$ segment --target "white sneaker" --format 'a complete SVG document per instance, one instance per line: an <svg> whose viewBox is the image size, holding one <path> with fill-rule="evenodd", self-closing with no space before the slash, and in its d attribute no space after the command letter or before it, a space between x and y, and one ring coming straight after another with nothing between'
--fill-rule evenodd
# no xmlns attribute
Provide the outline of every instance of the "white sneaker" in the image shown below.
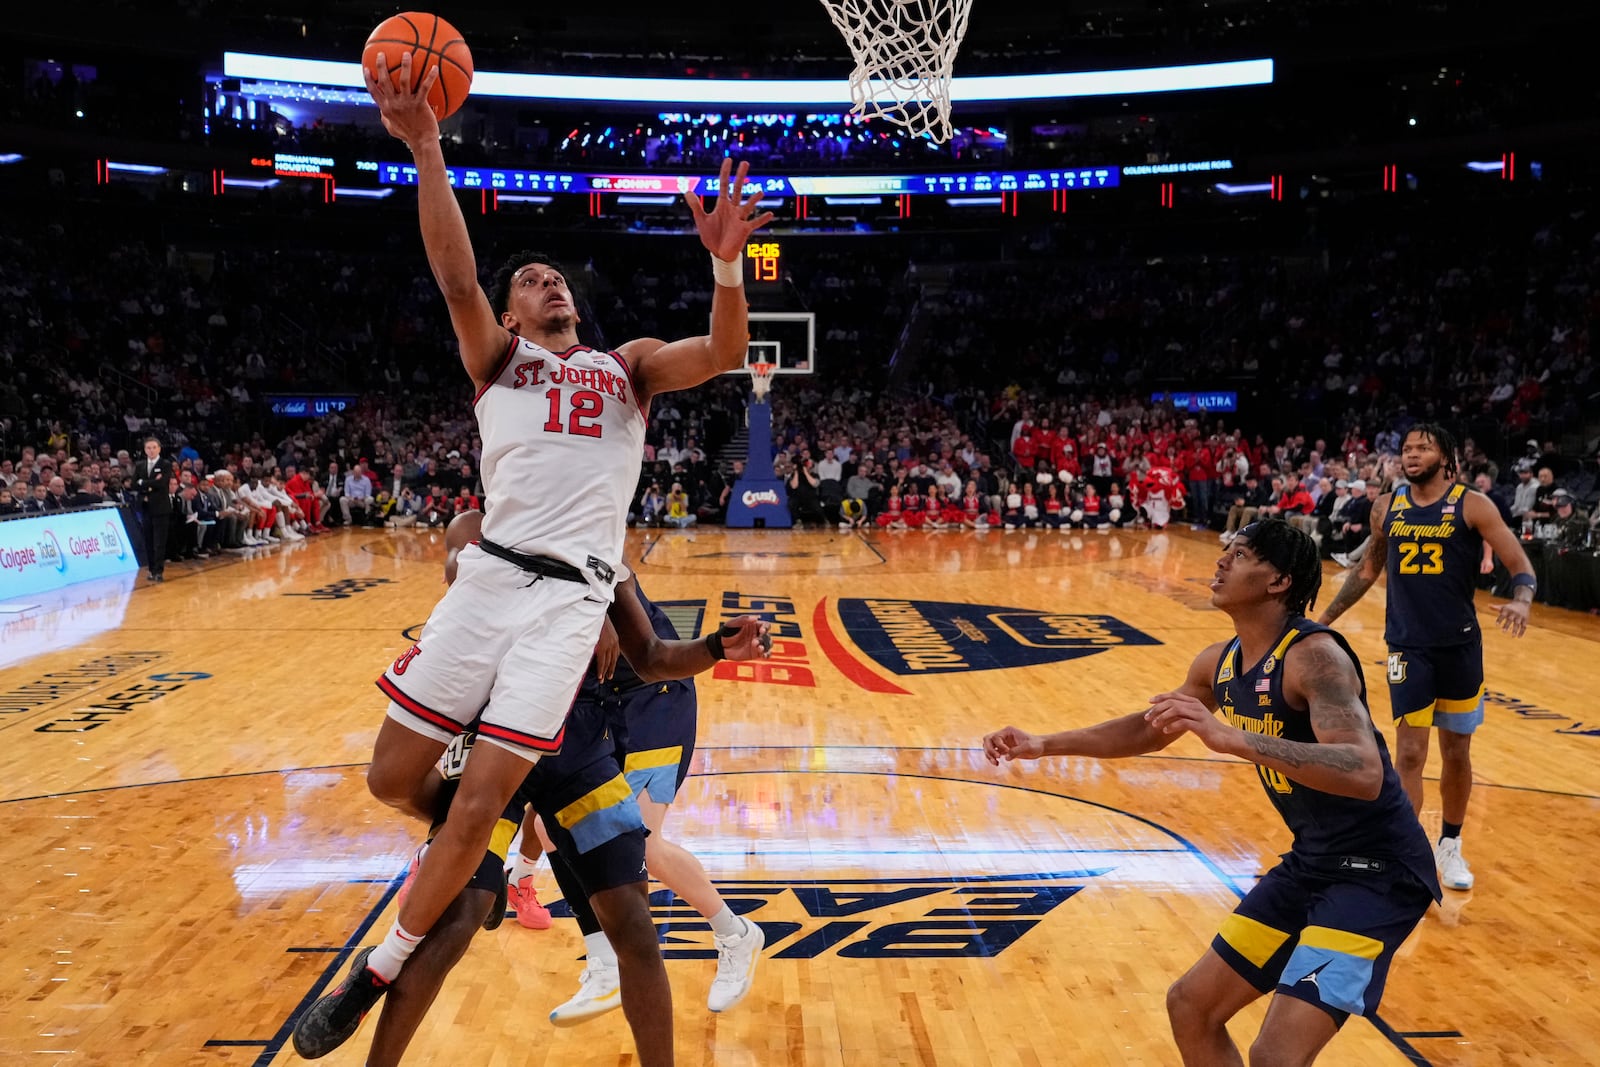
<svg viewBox="0 0 1600 1067"><path fill-rule="evenodd" d="M737 1005L751 991L755 972L765 940L761 927L745 919L748 930L741 936L725 938L718 936L714 940L718 953L717 972L708 996L708 1009L713 1012L723 1012Z"/></svg>
<svg viewBox="0 0 1600 1067"><path fill-rule="evenodd" d="M1343 568L1348 569L1352 567L1352 563L1347 554L1341 553L1332 553L1332 559Z"/></svg>
<svg viewBox="0 0 1600 1067"><path fill-rule="evenodd" d="M1474 876L1461 853L1461 843L1458 837L1440 839L1435 848L1435 857L1440 874L1441 884L1446 888L1459 891L1466 891L1472 889L1474 882Z"/></svg>
<svg viewBox="0 0 1600 1067"><path fill-rule="evenodd" d="M580 976L580 988L573 997L550 1012L549 1021L557 1027L571 1027L621 1007L619 970L614 962L600 963L590 961Z"/></svg>

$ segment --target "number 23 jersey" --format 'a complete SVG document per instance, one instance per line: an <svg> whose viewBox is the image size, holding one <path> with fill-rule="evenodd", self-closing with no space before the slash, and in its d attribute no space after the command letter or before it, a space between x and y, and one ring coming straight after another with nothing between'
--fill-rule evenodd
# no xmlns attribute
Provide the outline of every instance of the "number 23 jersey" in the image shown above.
<svg viewBox="0 0 1600 1067"><path fill-rule="evenodd" d="M1467 487L1456 484L1439 499L1426 507L1413 501L1411 485L1397 485L1383 520L1387 544L1387 582L1386 641L1391 647L1419 648L1461 645L1482 640L1474 602L1475 580L1479 572L1483 542L1479 533L1467 524L1465 514Z"/></svg>
<svg viewBox="0 0 1600 1067"><path fill-rule="evenodd" d="M631 369L621 356L580 345L555 353L515 335L497 370L475 397L474 406L483 443L481 467L486 489L483 537L519 552L559 559L580 569L595 589L610 599L613 585L598 578L589 561L592 556L620 575L629 501L640 474L647 414L634 387Z"/></svg>

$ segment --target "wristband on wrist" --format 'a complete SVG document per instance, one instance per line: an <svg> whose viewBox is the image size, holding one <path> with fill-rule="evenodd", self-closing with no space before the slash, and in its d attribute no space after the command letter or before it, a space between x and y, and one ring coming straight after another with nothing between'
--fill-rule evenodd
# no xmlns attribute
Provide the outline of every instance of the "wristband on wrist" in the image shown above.
<svg viewBox="0 0 1600 1067"><path fill-rule="evenodd" d="M713 255L711 259L713 276L717 285L728 287L743 287L743 257L741 252L731 260L723 260Z"/></svg>
<svg viewBox="0 0 1600 1067"><path fill-rule="evenodd" d="M723 639L719 629L707 635L705 639L705 644L715 660L721 661L727 659L723 644Z"/></svg>
<svg viewBox="0 0 1600 1067"><path fill-rule="evenodd" d="M1514 595L1517 589L1526 588L1530 590L1530 595L1536 593L1537 583L1535 575L1526 573L1520 573L1513 576L1511 580Z"/></svg>

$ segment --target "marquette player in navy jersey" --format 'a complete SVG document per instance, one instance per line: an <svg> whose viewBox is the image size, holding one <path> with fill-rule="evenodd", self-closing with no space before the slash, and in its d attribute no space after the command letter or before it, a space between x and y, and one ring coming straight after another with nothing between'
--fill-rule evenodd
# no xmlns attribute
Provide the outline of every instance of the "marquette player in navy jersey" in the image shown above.
<svg viewBox="0 0 1600 1067"><path fill-rule="evenodd" d="M631 675L660 681L664 675L700 673L722 658L741 660L764 656L770 648L769 626L752 617L731 620L715 640L664 641L629 589L629 578L610 614L612 649L597 654L567 721L562 752L537 762L501 816L476 871L389 989L365 1067L397 1065L448 974L463 956L478 929L495 929L503 918L507 887L503 865L525 808L544 822L565 876L561 886L571 904L580 905L596 924L585 940L590 951L602 946L620 975L618 999L629 1022L641 1065L656 1067L673 1063L671 994L647 897L646 827L614 747L606 709L596 697L617 663L616 646L643 666ZM458 514L446 531L446 583L455 582L459 552L480 537L482 512ZM477 737L471 728L452 741L439 768L441 793L447 802L460 780ZM302 1022L293 1032L296 1051L309 1060L329 1054L355 1031L331 1039ZM359 977L372 950L364 949L353 961L349 974ZM427 849L424 845L401 892L401 905Z"/></svg>
<svg viewBox="0 0 1600 1067"><path fill-rule="evenodd" d="M1243 1063L1225 1025L1237 1012L1264 994L1274 994L1250 1057L1252 1063L1310 1065L1349 1015L1376 1011L1395 952L1439 895L1431 850L1370 716L1360 663L1341 635L1304 617L1321 584L1321 566L1313 539L1278 518L1247 525L1224 551L1211 584L1213 604L1231 616L1238 636L1209 647L1194 660L1182 687L1150 698L1151 708L1093 726L1040 737L1010 726L983 739L989 762L1054 755L1116 758L1156 751L1189 732L1212 750L1254 762L1268 797L1294 834L1292 848L1227 917L1206 953L1168 992L1167 1007L1173 1034L1187 1066Z"/></svg>
<svg viewBox="0 0 1600 1067"><path fill-rule="evenodd" d="M1397 723L1396 764L1413 808L1420 813L1424 800L1423 771L1429 750L1430 728L1437 728L1440 739L1442 831L1434 850L1443 885L1454 890L1471 890L1475 879L1462 854L1460 837L1472 788L1471 740L1484 717L1483 642L1473 598L1485 541L1513 575L1513 599L1499 607L1498 622L1513 637L1524 634L1537 581L1518 538L1505 524L1494 502L1457 481L1457 449L1451 434L1435 424L1410 429L1402 445L1401 463L1407 482L1374 502L1371 539L1364 557L1318 620L1328 626L1361 598L1384 570L1387 574L1386 642L1389 648L1388 677L1393 715Z"/></svg>
<svg viewBox="0 0 1600 1067"><path fill-rule="evenodd" d="M376 1002L476 868L500 815L539 757L561 750L564 721L595 647L622 563L627 516L653 396L701 384L742 364L748 352L748 311L742 284L742 251L749 236L773 216L757 212L761 192L745 197L747 165L724 161L714 209L707 212L696 189L683 190L696 230L712 260L713 290L708 333L675 341L639 337L605 353L581 344L573 295L550 257L530 253L516 257L497 277L493 301L479 285L478 267L442 154L438 122L426 100L439 71L414 79L407 53L398 87L381 60L365 81L387 130L410 148L415 162L421 233L429 264L446 303L472 396L483 446L481 470L487 493L482 537L460 554L460 576L430 614L419 641L388 668L377 683L390 702L374 746L367 784L375 799L428 823L441 811L436 764L449 741L477 718L480 744L395 923L367 959L363 974L311 1008L305 1024L330 1039L350 1031Z"/></svg>
<svg viewBox="0 0 1600 1067"><path fill-rule="evenodd" d="M735 1006L749 994L765 940L762 928L731 911L697 857L662 834L666 814L688 774L697 734L697 696L693 680L644 681L624 656L607 679L590 672L580 693L580 701L592 701L604 711L626 779L647 827L647 865L652 875L698 912L710 924L718 962L706 1003L710 1012L724 1012ZM550 857L552 869L589 947L577 994L551 1012L550 1021L559 1026L571 1026L619 1007L622 976L599 923L574 885L573 872L560 849ZM646 597L634 578L632 590L657 639L675 643L679 636L669 617ZM511 900L519 909L532 888L531 863L521 856L511 875ZM523 842L528 845L530 824L524 824Z"/></svg>

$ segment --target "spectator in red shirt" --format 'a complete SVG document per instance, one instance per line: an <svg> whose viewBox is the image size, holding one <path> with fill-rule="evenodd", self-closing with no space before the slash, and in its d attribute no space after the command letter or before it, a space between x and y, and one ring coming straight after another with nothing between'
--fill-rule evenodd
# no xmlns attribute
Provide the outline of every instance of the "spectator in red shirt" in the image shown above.
<svg viewBox="0 0 1600 1067"><path fill-rule="evenodd" d="M1030 430L1025 429L1013 445L1013 454L1019 467L1026 472L1032 472L1036 461L1037 453L1037 444L1034 440Z"/></svg>
<svg viewBox="0 0 1600 1067"><path fill-rule="evenodd" d="M1291 525L1308 533L1315 533L1317 525L1314 514L1316 505L1312 496L1300 479L1291 474L1286 476L1284 489L1277 502L1279 515L1287 520Z"/></svg>
<svg viewBox="0 0 1600 1067"><path fill-rule="evenodd" d="M321 521L321 500L316 494L316 486L312 478L292 465L286 468L288 478L285 484L285 491L294 501L309 522L309 532L317 533L326 532L327 528Z"/></svg>
<svg viewBox="0 0 1600 1067"><path fill-rule="evenodd" d="M1052 428L1050 419L1046 418L1040 420L1040 424L1033 434L1036 458L1051 459L1056 452L1061 439L1058 433Z"/></svg>
<svg viewBox="0 0 1600 1067"><path fill-rule="evenodd" d="M439 485L435 484L430 487L429 493L424 499L418 517L418 524L436 528L447 526L454 513L451 499Z"/></svg>
<svg viewBox="0 0 1600 1067"><path fill-rule="evenodd" d="M1186 469L1186 478L1189 492L1191 525L1198 527L1208 526L1211 517L1212 501L1212 486L1216 473L1214 454L1208 445L1202 442L1187 451L1183 465Z"/></svg>

